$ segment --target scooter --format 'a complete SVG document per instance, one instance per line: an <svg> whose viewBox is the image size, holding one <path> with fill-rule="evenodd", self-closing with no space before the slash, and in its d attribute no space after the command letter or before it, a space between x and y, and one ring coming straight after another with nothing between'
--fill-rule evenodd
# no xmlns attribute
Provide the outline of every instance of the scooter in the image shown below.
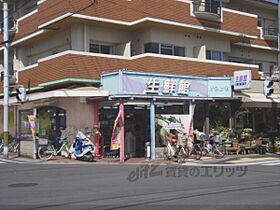
<svg viewBox="0 0 280 210"><path fill-rule="evenodd" d="M89 138L85 136L80 130L76 136L75 140L73 143L74 152L73 153L76 159L79 160L90 161L90 162L94 161L95 153L95 149L94 145Z"/></svg>

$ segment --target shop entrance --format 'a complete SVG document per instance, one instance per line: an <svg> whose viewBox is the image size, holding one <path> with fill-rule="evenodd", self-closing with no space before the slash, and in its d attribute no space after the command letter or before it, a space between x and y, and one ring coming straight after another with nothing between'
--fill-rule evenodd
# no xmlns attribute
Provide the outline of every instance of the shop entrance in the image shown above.
<svg viewBox="0 0 280 210"><path fill-rule="evenodd" d="M149 106L145 105L138 105L142 102L138 102L140 103L137 105L125 105L125 142L125 154L127 158L132 157L145 157L145 143L151 141L150 133L150 111ZM119 151L110 151L111 139L113 130L114 122L117 116L119 111L118 106L104 106L100 110L100 129L104 139L105 151L105 157L119 157ZM156 114L189 114L188 105L183 102L175 104L176 103L166 103L162 102L156 105ZM164 146L160 141L158 136L156 136L156 147L162 147ZM146 101L145 104L149 104Z"/></svg>
<svg viewBox="0 0 280 210"><path fill-rule="evenodd" d="M49 143L57 145L56 138L61 136L61 130L64 130L66 127L66 111L63 109L56 107L52 107L47 106L49 107L41 107L37 109L38 123L38 128L37 133L38 131L39 138L43 138L48 139Z"/></svg>
<svg viewBox="0 0 280 210"><path fill-rule="evenodd" d="M136 108L132 106L125 106L125 154L127 158L134 157L144 157L145 153L145 142L150 140L149 114L149 110L142 108ZM111 139L113 130L114 122L118 114L117 106L115 109L111 109L102 108L100 111L100 129L104 139L105 153L105 157L114 157L119 158L119 151L110 151Z"/></svg>

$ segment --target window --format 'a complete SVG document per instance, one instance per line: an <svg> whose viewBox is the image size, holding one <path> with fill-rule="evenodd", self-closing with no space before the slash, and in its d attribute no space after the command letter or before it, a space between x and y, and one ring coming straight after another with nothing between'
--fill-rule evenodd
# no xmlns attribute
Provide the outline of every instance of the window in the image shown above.
<svg viewBox="0 0 280 210"><path fill-rule="evenodd" d="M264 18L259 17L258 20L258 25L259 27L263 27L264 25L264 21L265 23Z"/></svg>
<svg viewBox="0 0 280 210"><path fill-rule="evenodd" d="M222 52L216 51L212 51L211 54L211 59L214 60L222 60Z"/></svg>
<svg viewBox="0 0 280 210"><path fill-rule="evenodd" d="M174 46L174 55L176 56L180 56L185 57L185 48L184 47L180 47Z"/></svg>
<svg viewBox="0 0 280 210"><path fill-rule="evenodd" d="M259 67L259 71L262 71L262 73L264 68L263 63L259 63L258 65Z"/></svg>
<svg viewBox="0 0 280 210"><path fill-rule="evenodd" d="M169 55L180 56L185 57L185 47L181 47L172 45L171 44L155 43L148 43L144 44L144 52L147 53L156 53L160 54Z"/></svg>
<svg viewBox="0 0 280 210"><path fill-rule="evenodd" d="M159 53L159 44L157 43L148 43L144 45L144 49L145 53Z"/></svg>
<svg viewBox="0 0 280 210"><path fill-rule="evenodd" d="M112 46L107 45L95 44L90 44L90 48L89 51L95 53L110 54L112 54Z"/></svg>
<svg viewBox="0 0 280 210"><path fill-rule="evenodd" d="M172 45L164 44L160 44L160 50L161 54L169 55L173 55L173 49L172 51L173 47Z"/></svg>
<svg viewBox="0 0 280 210"><path fill-rule="evenodd" d="M227 61L228 59L228 53L219 51L206 50L206 59L212 60Z"/></svg>

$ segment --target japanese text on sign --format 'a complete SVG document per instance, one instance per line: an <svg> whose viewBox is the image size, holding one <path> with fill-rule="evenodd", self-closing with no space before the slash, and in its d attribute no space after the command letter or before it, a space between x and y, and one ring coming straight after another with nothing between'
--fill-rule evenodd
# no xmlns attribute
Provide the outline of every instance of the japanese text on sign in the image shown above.
<svg viewBox="0 0 280 210"><path fill-rule="evenodd" d="M228 92L229 91L229 87L227 86L210 86L209 88L210 92Z"/></svg>
<svg viewBox="0 0 280 210"><path fill-rule="evenodd" d="M247 84L247 81L248 75L237 75L235 78L235 86L242 86Z"/></svg>
<svg viewBox="0 0 280 210"><path fill-rule="evenodd" d="M160 93L167 94L173 94L177 93L179 95L187 95L189 94L190 82L186 80L179 80L178 84L177 81L173 79L166 79L163 81L163 85L161 89L160 81L155 78L150 78L147 84L147 88L145 91L145 93L160 94ZM162 88L162 92L161 90Z"/></svg>

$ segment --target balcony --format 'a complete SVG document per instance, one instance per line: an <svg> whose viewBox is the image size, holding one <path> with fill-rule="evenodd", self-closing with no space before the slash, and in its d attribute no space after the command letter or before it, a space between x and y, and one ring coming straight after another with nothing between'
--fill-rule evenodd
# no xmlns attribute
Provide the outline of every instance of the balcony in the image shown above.
<svg viewBox="0 0 280 210"><path fill-rule="evenodd" d="M40 85L52 81L57 81L69 78L96 79L99 79L102 72L109 72L121 69L128 69L145 72L154 72L170 74L201 76L232 76L234 71L246 69L251 69L253 73L253 78L258 78L258 69L257 65L239 64L227 62L204 60L184 57L163 55L147 53L128 58L123 56L111 55L73 51L66 51L61 53L41 59L37 64L19 70L18 75L19 83L26 86L30 85L30 87L40 87Z"/></svg>
<svg viewBox="0 0 280 210"><path fill-rule="evenodd" d="M221 19L221 9L219 1L209 0L204 2L198 1L194 1L194 13L197 18L205 19L213 21L220 21Z"/></svg>
<svg viewBox="0 0 280 210"><path fill-rule="evenodd" d="M278 29L274 27L269 27L267 28L262 28L263 38L268 40L272 40L274 41L278 39Z"/></svg>

